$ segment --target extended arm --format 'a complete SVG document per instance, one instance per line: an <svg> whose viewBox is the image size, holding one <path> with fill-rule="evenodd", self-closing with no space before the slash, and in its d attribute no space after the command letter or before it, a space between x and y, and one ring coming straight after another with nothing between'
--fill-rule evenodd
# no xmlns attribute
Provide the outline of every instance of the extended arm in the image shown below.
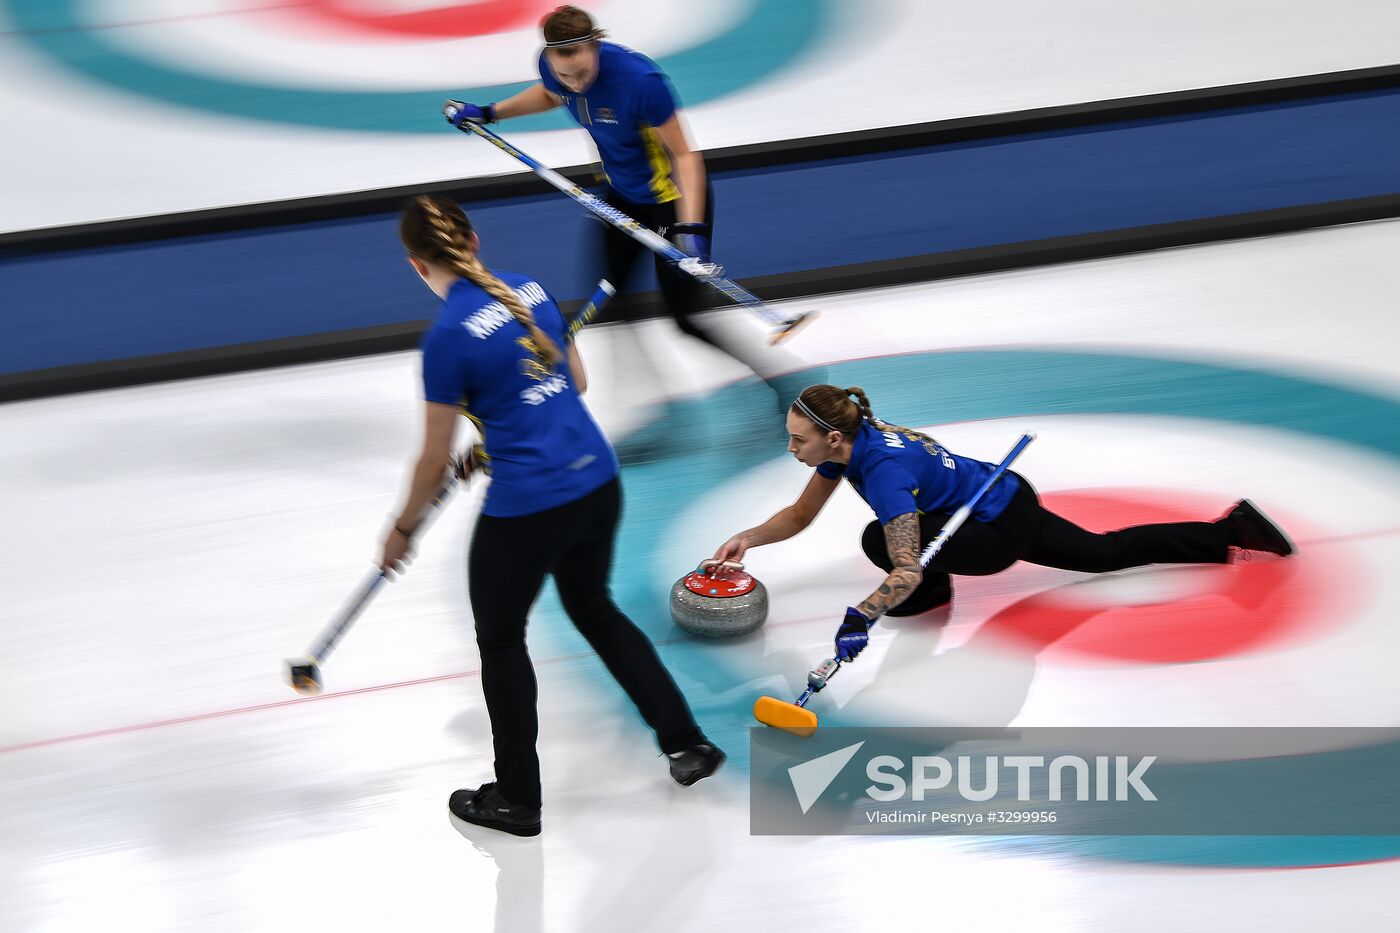
<svg viewBox="0 0 1400 933"><path fill-rule="evenodd" d="M852 661L868 646L870 625L883 614L896 607L908 597L922 580L922 568L919 562L918 546L920 530L917 512L906 512L898 515L884 525L886 547L893 564L893 569L875 593L862 602L858 607L848 608L835 636L836 657L841 661Z"/></svg>
<svg viewBox="0 0 1400 933"><path fill-rule="evenodd" d="M448 471L454 434L461 410L454 406L433 402L425 402L425 426L422 447L411 473L406 499L385 539L380 565L385 570L396 570L409 550L409 539Z"/></svg>
<svg viewBox="0 0 1400 933"><path fill-rule="evenodd" d="M546 89L542 83L537 83L514 95L494 105L494 113L496 121L546 112L561 105L562 101L559 97Z"/></svg>
<svg viewBox="0 0 1400 933"><path fill-rule="evenodd" d="M832 479L814 473L797 501L772 516L762 524L741 532L731 538L714 553L715 560L742 560L744 554L748 548L785 540L794 536L809 526L819 513L839 483L839 479Z"/></svg>

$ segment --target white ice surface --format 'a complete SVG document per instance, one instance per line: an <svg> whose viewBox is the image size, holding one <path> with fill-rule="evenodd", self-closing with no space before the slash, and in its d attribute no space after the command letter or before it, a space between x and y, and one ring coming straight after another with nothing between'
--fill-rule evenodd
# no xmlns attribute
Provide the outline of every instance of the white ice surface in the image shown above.
<svg viewBox="0 0 1400 933"><path fill-rule="evenodd" d="M0 581L0 929L20 931L161 930L797 930L944 929L1117 931L1383 929L1391 925L1400 862L1297 871L1163 867L1021 852L939 838L779 838L748 835L747 776L739 763L690 790L671 785L643 727L622 709L599 664L547 620L531 632L540 679L546 830L537 841L453 829L443 806L450 790L488 777L491 757L463 576L465 542L481 489L454 504L431 533L409 575L382 594L327 667L328 695L298 700L281 681L281 658L298 653L367 569L417 436L414 355L376 357L0 406ZM945 627L892 619L870 653L822 702L979 724L1375 725L1395 723L1396 464L1336 442L1308 444L1274 429L1181 418L1076 415L945 424L932 405L926 422L952 448L995 457L1024 426L1041 432L1020 467L1044 491L1164 486L1222 501L1247 493L1317 530L1298 560L1344 559L1359 603L1308 637L1217 661L1184 665L1097 665L975 637L980 623L1013 600L1074 581L1075 575L1024 566L965 586ZM955 347L1071 348L1207 361L1289 373L1394 399L1398 223L1370 225L814 300L823 316L794 341L792 353L815 362ZM827 648L837 614L877 580L849 537L867 515L845 489L804 537L752 554L752 566L774 593L774 612L760 644L694 646L656 612L638 621L660 641L663 660L708 652L754 671L753 682L725 687L683 679L697 706L740 710L751 695L789 688ZM670 504L676 531L662 556L680 572L702 551L796 494L803 469L778 458L730 485L731 495ZM702 393L743 374L735 364L655 323L647 331L674 394ZM614 367L615 328L595 328L582 338L594 378L589 400L610 432L627 424L625 398L647 390ZM1075 600L1132 603L1209 582L1151 570L1069 587ZM666 504L629 502L632 517Z"/></svg>

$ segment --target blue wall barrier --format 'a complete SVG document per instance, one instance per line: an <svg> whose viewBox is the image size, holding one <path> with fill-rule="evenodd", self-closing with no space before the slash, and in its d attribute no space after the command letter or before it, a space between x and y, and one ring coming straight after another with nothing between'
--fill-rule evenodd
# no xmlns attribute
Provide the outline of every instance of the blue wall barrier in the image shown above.
<svg viewBox="0 0 1400 933"><path fill-rule="evenodd" d="M1387 90L893 152L850 159L717 174L714 180L717 208L715 255L737 279L1374 196L1400 192L1400 92ZM197 237L0 259L0 374L201 349L423 320L435 313L434 300L407 267L397 242L394 215L387 214ZM483 259L496 268L531 273L563 301L587 296L595 279L589 226L596 223L560 194L467 204L483 240ZM651 288L648 275L636 287Z"/></svg>

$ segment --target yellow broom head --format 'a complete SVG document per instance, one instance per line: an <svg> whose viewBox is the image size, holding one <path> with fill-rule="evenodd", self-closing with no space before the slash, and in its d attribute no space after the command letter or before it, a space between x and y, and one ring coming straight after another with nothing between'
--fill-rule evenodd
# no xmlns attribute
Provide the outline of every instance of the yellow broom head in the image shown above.
<svg viewBox="0 0 1400 933"><path fill-rule="evenodd" d="M804 737L809 737L817 730L818 718L813 712L789 702L785 702L769 696L762 696L754 702L754 717L760 723Z"/></svg>

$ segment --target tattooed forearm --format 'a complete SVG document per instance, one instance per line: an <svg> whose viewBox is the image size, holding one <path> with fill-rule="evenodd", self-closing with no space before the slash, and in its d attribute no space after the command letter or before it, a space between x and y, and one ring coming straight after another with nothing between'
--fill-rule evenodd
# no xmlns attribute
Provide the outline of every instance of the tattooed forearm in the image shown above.
<svg viewBox="0 0 1400 933"><path fill-rule="evenodd" d="M869 619L874 620L904 602L922 581L922 574L916 562L913 567L904 568L896 567L876 592L859 604L856 608Z"/></svg>
<svg viewBox="0 0 1400 933"><path fill-rule="evenodd" d="M875 593L855 607L868 618L873 620L901 604L922 581L922 570L918 559L920 530L917 514L910 512L896 517L884 526L887 551L894 565L888 577Z"/></svg>

